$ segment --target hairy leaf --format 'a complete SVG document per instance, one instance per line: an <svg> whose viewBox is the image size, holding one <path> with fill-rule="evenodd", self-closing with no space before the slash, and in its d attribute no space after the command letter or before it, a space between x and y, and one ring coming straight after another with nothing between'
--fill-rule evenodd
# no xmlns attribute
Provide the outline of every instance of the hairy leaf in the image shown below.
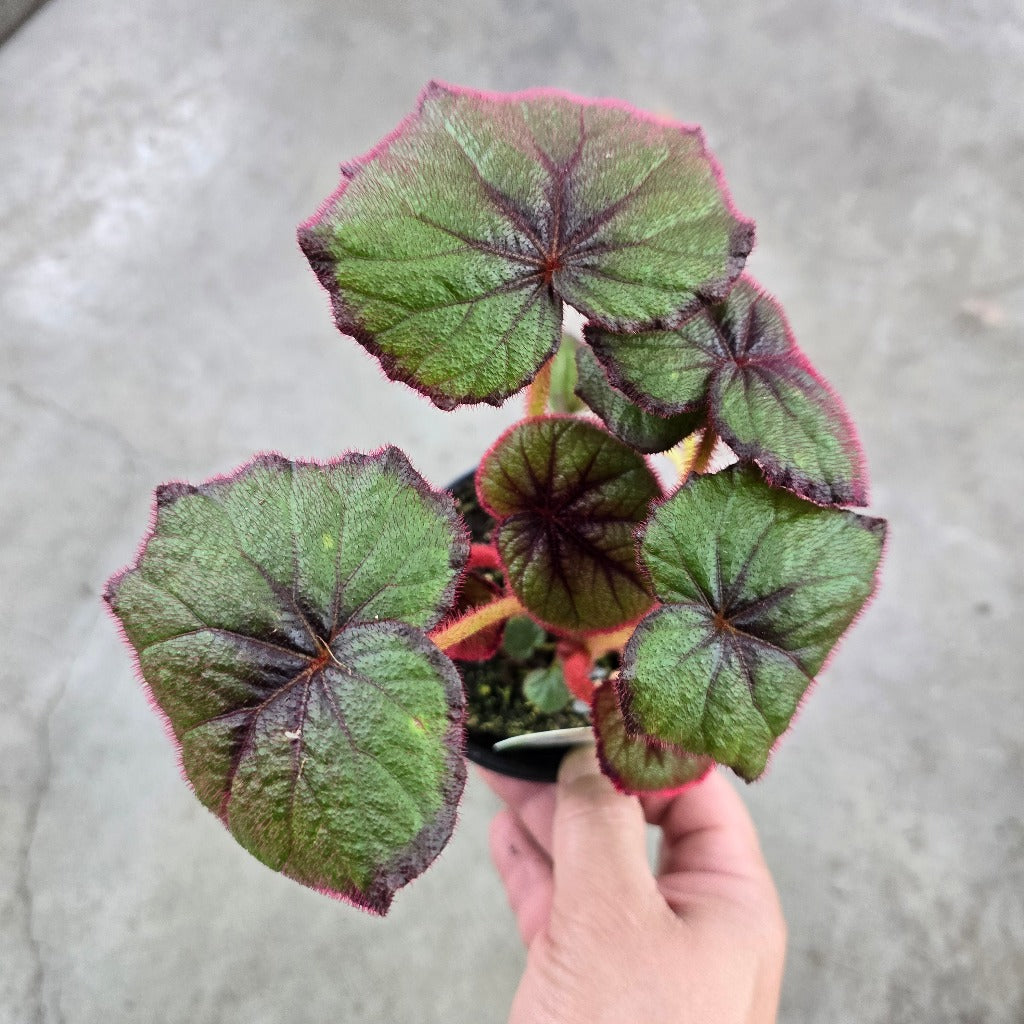
<svg viewBox="0 0 1024 1024"><path fill-rule="evenodd" d="M351 454L323 466L262 455L236 473L198 486L174 484L158 489L155 526L136 564L112 579L105 596L138 656L140 671L181 746L183 768L199 799L221 819L240 843L263 862L307 885L328 891L374 912L385 913L395 890L425 869L448 840L465 777L462 749L463 698L460 680L450 660L428 641L423 631L437 623L452 599L469 544L450 495L431 491L397 448L372 455Z"/></svg>
<svg viewBox="0 0 1024 1024"><path fill-rule="evenodd" d="M665 451L702 426L705 418L700 409L667 417L648 412L635 404L626 396L612 387L589 346L580 345L576 354L578 376L576 391L590 409L600 417L613 434L641 452L654 453Z"/></svg>
<svg viewBox="0 0 1024 1024"><path fill-rule="evenodd" d="M734 466L720 473L694 478L655 511L642 537L641 556L662 606L642 620L624 650L618 693L628 728L728 765L749 781L762 773L774 742L787 728L800 700L828 655L872 593L884 539L885 522L844 510L820 507L767 485L753 467Z"/></svg>
<svg viewBox="0 0 1024 1024"><path fill-rule="evenodd" d="M842 405L797 346L779 305L748 277L741 278L724 301L708 305L675 330L646 332L628 336L588 326L587 339L606 368L612 383L650 411L667 416L706 406L711 424L741 460L757 462L772 485L786 487L817 503L862 505L867 503L867 480L859 443L853 426Z"/></svg>
<svg viewBox="0 0 1024 1024"><path fill-rule="evenodd" d="M638 570L633 532L646 515L651 501L659 494L658 482L642 457L595 424L574 418L544 417L524 421L503 434L481 464L476 481L481 504L500 522L496 541L508 574L508 583L532 615L553 628L573 632L607 630L635 619L651 605L651 595Z"/></svg>
<svg viewBox="0 0 1024 1024"><path fill-rule="evenodd" d="M541 713L554 713L560 711L568 705L573 697L567 687L562 667L555 661L548 667L531 670L524 675L523 684L524 697Z"/></svg>
<svg viewBox="0 0 1024 1024"><path fill-rule="evenodd" d="M372 152L345 168L343 184L299 233L300 245L331 297L337 325L379 358L388 375L418 388L443 409L468 401L498 403L527 384L559 344L563 300L607 328L627 330L657 322L676 324L703 299L723 296L741 269L753 241L753 225L736 216L699 129L660 120L618 103L588 101L549 91L507 94L474 92L431 83L421 95L417 110Z"/></svg>
<svg viewBox="0 0 1024 1024"><path fill-rule="evenodd" d="M603 684L595 693L592 706L592 715L597 743L597 755L604 771L620 791L628 794L657 793L666 795L682 790L705 776L715 764L710 757L689 754L668 744L658 742L648 736L630 736L626 729L613 684Z"/></svg>

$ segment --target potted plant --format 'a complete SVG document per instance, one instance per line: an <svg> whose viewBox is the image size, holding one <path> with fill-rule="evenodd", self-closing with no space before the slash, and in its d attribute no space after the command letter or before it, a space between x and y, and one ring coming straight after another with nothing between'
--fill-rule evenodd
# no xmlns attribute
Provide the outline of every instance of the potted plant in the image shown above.
<svg viewBox="0 0 1024 1024"><path fill-rule="evenodd" d="M330 296L337 326L378 359L388 376L420 391L441 409L526 395L526 416L497 439L472 475L443 490L431 487L396 448L315 463L262 454L226 477L158 487L152 528L135 562L110 580L105 595L180 748L183 771L198 797L253 855L292 878L377 913L385 913L396 890L426 868L449 839L465 778L466 727L478 758L500 734L574 726L592 729L604 772L626 793L679 789L719 763L755 780L835 645L874 591L885 523L848 510L867 502L867 479L854 429L837 398L799 350L777 302L742 272L754 226L736 212L700 132L612 102L592 102L548 90L500 96L430 84L412 114L371 152L343 169L342 185L298 232L301 247ZM662 451L675 461L679 478L663 483L647 458ZM567 308L587 321L580 338L562 334ZM736 458L712 473L715 450Z"/></svg>

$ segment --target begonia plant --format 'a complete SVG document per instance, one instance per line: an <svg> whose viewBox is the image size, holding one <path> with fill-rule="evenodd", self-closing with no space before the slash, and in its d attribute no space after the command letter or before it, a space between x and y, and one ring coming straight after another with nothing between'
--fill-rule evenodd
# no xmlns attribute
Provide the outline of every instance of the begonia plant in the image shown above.
<svg viewBox="0 0 1024 1024"><path fill-rule="evenodd" d="M778 302L743 272L754 225L736 211L701 131L614 102L586 100L550 90L494 95L433 83L422 93L416 110L367 155L343 167L340 187L299 230L300 246L331 300L336 325L377 359L388 376L417 390L444 411L466 403L500 404L525 391L525 416L495 441L463 488L430 486L395 447L319 463L261 454L231 474L196 485L173 483L157 488L153 526L134 563L111 579L104 594L136 656L141 676L179 745L183 772L200 799L260 861L301 882L382 915L398 889L430 865L451 834L464 784L466 724L512 733L589 721L603 770L624 793L669 792L695 782L717 762L749 781L757 778L832 650L872 594L885 536L885 522L849 510L867 503L867 477L856 433L839 400L797 346ZM648 457L665 452L679 474L667 482ZM570 310L586 320L577 337L563 332Z"/></svg>

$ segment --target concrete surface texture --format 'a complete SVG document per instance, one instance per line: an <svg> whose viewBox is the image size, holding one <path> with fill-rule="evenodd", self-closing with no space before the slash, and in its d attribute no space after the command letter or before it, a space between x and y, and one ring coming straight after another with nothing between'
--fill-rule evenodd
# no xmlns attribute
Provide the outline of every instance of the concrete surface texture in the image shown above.
<svg viewBox="0 0 1024 1024"><path fill-rule="evenodd" d="M104 579L133 556L157 481L206 478L265 448L314 458L396 442L429 478L442 483L472 465L515 407L442 415L403 386L385 383L375 363L332 328L325 298L295 247L294 228L336 184L337 163L363 151L402 117L430 77L497 90L549 84L589 95L613 95L705 126L740 208L759 224L751 271L785 303L799 341L844 397L861 430L873 476L873 510L892 521L883 589L815 690L764 781L745 790L790 919L791 945L781 1019L787 1022L1018 1024L1024 1020L1024 701L1022 695L1024 432L1024 16L1017 0L673 2L453 0L443 7L384 0L257 2L51 0L0 49L0 607L5 637L0 676L0 1022L152 1022L502 1021L524 959L485 847L492 797L471 783L454 842L381 922L289 883L248 857L189 793L98 598Z"/></svg>

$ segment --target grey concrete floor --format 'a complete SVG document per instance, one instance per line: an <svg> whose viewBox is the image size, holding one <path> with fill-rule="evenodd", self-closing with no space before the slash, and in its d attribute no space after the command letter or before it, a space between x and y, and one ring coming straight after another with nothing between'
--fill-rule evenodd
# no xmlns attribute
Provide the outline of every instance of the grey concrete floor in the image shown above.
<svg viewBox="0 0 1024 1024"><path fill-rule="evenodd" d="M51 0L0 49L0 606L5 638L0 668L0 1022L55 1022L502 1021L524 959L485 850L492 797L471 784L455 841L381 922L276 877L242 852L181 784L172 751L97 600L105 576L132 557L157 481L205 478L264 448L315 458L397 442L428 477L443 483L471 465L514 408L441 414L400 385L387 385L372 361L333 330L323 296L294 244L294 228L335 185L338 162L362 152L406 112L429 77L498 90L544 84L623 99L705 125L741 209L759 222L751 270L785 303L801 344L841 392L860 427L873 473L873 509L893 522L883 589L808 702L764 782L746 789L792 928L782 1021L1017 1023L1024 1021L1024 601L1024 401L1024 16L1017 0L675 2L451 0L446 7L381 0L254 2Z"/></svg>

